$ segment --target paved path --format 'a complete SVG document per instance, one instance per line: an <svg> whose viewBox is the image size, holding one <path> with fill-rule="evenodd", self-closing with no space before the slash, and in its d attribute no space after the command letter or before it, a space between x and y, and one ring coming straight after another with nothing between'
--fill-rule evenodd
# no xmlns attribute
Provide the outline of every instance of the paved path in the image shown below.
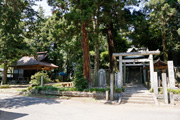
<svg viewBox="0 0 180 120"><path fill-rule="evenodd" d="M67 100L63 100L61 99L57 100L49 99L44 99L29 97L18 96L10 95L0 94L0 120L180 120L180 108L178 107L159 107L147 105L114 105L106 104L99 102L94 101L96 100L82 98L81 101L75 98Z"/></svg>

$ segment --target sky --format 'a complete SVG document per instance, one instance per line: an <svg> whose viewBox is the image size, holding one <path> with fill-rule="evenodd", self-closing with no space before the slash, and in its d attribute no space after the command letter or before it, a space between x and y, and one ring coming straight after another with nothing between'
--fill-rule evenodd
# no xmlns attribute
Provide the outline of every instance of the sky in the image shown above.
<svg viewBox="0 0 180 120"><path fill-rule="evenodd" d="M51 16L52 14L51 15L52 11L51 13L51 7L49 5L48 7L47 0L43 0L41 1L34 2L38 5L34 6L33 7L33 8L36 12L39 8L39 6L42 6L45 11L45 16Z"/></svg>
<svg viewBox="0 0 180 120"><path fill-rule="evenodd" d="M45 11L45 16L48 17L46 16L51 16L52 15L51 8L49 5L48 7L47 0L41 0L43 1L38 1L34 2L38 5L37 6L33 6L33 8L37 11L39 8L39 6L42 6ZM135 6L130 6L128 7L133 7L133 9L129 10L132 12L134 10L138 11L140 8L144 6L144 0L142 0L139 7Z"/></svg>

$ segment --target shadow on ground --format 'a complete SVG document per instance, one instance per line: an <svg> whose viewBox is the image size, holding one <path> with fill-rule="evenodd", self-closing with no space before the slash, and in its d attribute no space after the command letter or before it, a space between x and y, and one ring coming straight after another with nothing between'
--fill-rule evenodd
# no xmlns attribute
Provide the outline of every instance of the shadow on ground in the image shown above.
<svg viewBox="0 0 180 120"><path fill-rule="evenodd" d="M0 110L0 120L14 120L28 115L29 114L19 113L10 112L2 111Z"/></svg>
<svg viewBox="0 0 180 120"><path fill-rule="evenodd" d="M37 104L50 104L48 105L53 104L61 103L55 100L49 99L44 99L31 97L17 96L13 96L13 97L2 99L0 99L0 108L15 108L24 107Z"/></svg>

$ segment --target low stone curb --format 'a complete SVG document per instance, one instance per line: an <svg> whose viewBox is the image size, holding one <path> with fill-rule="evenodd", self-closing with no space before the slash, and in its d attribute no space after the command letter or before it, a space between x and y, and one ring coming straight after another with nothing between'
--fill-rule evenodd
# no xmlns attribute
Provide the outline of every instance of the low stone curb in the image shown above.
<svg viewBox="0 0 180 120"><path fill-rule="evenodd" d="M180 101L180 95L178 94L173 94L174 100L179 101ZM159 99L163 99L163 94L158 94L157 97Z"/></svg>
<svg viewBox="0 0 180 120"><path fill-rule="evenodd" d="M101 92L92 92L94 93L88 92L73 91L58 91L44 90L38 90L40 91L36 90L31 91L32 94L36 94L49 95L63 96L74 97L92 97L98 99L106 99L106 93L104 92L105 93ZM119 93L115 93L114 96L115 99L118 99L119 97Z"/></svg>

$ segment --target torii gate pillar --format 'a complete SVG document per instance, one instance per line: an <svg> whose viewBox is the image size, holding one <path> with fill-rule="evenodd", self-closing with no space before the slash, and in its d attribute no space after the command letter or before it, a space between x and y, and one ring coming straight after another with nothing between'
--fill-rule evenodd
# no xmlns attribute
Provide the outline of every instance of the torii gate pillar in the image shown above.
<svg viewBox="0 0 180 120"><path fill-rule="evenodd" d="M154 79L153 81L154 77L154 68L153 59L153 55L151 54L149 55L150 65L150 76L151 88L153 88L153 87Z"/></svg>

